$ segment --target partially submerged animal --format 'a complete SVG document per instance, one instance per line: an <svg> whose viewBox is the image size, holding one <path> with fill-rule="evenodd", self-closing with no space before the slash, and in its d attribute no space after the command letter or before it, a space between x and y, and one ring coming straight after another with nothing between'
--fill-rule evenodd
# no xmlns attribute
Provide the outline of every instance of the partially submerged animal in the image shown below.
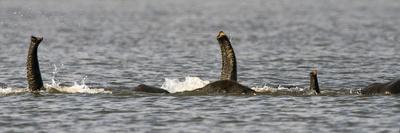
<svg viewBox="0 0 400 133"><path fill-rule="evenodd" d="M242 85L241 84L237 82L237 72L236 59L235 55L234 50L229 39L223 31L220 31L218 35L217 34L217 39L220 46L222 58L222 69L221 73L220 80L210 83L203 87L195 90L193 91L196 92L208 94L255 94L255 91L246 86Z"/></svg>
<svg viewBox="0 0 400 133"><path fill-rule="evenodd" d="M190 91L183 92L183 93L206 94L255 94L256 92L248 87L241 84L237 82L237 69L235 53L230 41L223 31L220 31L218 35L217 34L217 39L221 49L222 65L220 80L210 83L203 87ZM28 87L29 91L33 92L37 92L44 89L39 64L37 53L39 45L44 38L40 37L31 36L31 40L28 53L27 60L27 75ZM374 83L361 90L362 94L400 94L400 78L386 83ZM137 91L149 93L170 93L166 90L161 88L141 84L134 88L133 87L133 91ZM314 91L317 94L321 94L318 82L317 74L317 70L310 71L310 90Z"/></svg>
<svg viewBox="0 0 400 133"><path fill-rule="evenodd" d="M43 89L44 89L40 70L39 65L37 53L38 47L41 42L42 42L43 38L41 37L39 37L31 36L31 42L29 48L27 59L27 73L28 89L32 92L37 92Z"/></svg>
<svg viewBox="0 0 400 133"><path fill-rule="evenodd" d="M150 93L169 93L168 91L161 88L150 86L143 84L141 84L139 85L134 88L133 87L133 91L143 92Z"/></svg>
<svg viewBox="0 0 400 133"><path fill-rule="evenodd" d="M310 85L310 90L315 92L316 94L320 94L320 90L318 82L317 71L316 69L315 69L311 71L310 74L310 81L309 85L310 83L309 87Z"/></svg>
<svg viewBox="0 0 400 133"><path fill-rule="evenodd" d="M380 94L399 94L400 92L400 79L399 79L384 83L373 83L366 87L361 90L361 94L365 95ZM316 92L318 94L320 93L319 84L318 86L317 70L313 70L310 74L310 90L312 90Z"/></svg>
<svg viewBox="0 0 400 133"><path fill-rule="evenodd" d="M189 92L190 91L182 92L185 93L208 94L253 94L256 92L255 91L237 82L237 72L236 59L235 54L228 37L226 36L224 32L220 31L217 37L220 46L222 59L222 69L220 79L221 80L213 82L201 88L199 88ZM152 93L169 93L169 92L163 89L142 84L133 89L134 91L138 91Z"/></svg>
<svg viewBox="0 0 400 133"><path fill-rule="evenodd" d="M399 94L400 92L400 79L399 79L384 83L375 83L371 84L365 88L361 90L361 93L364 94L368 95L373 94Z"/></svg>

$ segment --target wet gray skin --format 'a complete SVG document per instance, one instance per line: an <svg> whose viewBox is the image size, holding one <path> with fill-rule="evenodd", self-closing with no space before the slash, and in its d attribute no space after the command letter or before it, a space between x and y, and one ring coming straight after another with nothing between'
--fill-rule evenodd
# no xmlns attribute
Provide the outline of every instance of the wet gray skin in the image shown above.
<svg viewBox="0 0 400 133"><path fill-rule="evenodd" d="M189 93L200 94L206 94L204 95L211 94L231 94L235 95L244 94L255 94L256 92L250 88L239 83L235 81L231 80L220 80L213 82L201 88L195 90Z"/></svg>
<svg viewBox="0 0 400 133"><path fill-rule="evenodd" d="M375 83L371 84L362 90L361 89L361 93L366 95L377 94L399 94L400 92L400 80L396 79L398 80L391 81L386 83Z"/></svg>
<svg viewBox="0 0 400 133"><path fill-rule="evenodd" d="M150 86L143 84L141 84L139 85L134 88L133 87L133 91L143 92L150 93L169 93L168 91L161 88L156 87L152 86Z"/></svg>
<svg viewBox="0 0 400 133"><path fill-rule="evenodd" d="M36 92L42 89L43 89L43 83L40 70L39 65L37 54L38 47L41 42L43 39L44 38L40 37L31 36L31 42L29 48L27 59L27 75L28 87L31 92Z"/></svg>
<svg viewBox="0 0 400 133"><path fill-rule="evenodd" d="M221 31L220 31L217 37L218 42L220 46L221 51L222 63L222 68L221 73L220 80L230 80L237 81L237 69L235 53L231 44L228 37Z"/></svg>
<svg viewBox="0 0 400 133"><path fill-rule="evenodd" d="M317 70L315 69L316 70L312 70L310 73L310 90L314 91L318 94L320 94L320 90L318 82L317 74Z"/></svg>

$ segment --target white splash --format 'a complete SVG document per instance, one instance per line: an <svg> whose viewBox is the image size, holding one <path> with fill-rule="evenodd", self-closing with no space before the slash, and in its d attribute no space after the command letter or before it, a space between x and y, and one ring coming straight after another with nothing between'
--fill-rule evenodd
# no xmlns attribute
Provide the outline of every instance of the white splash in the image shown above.
<svg viewBox="0 0 400 133"><path fill-rule="evenodd" d="M5 95L19 93L28 92L28 89L26 88L14 88L8 87L6 88L0 88L0 95Z"/></svg>
<svg viewBox="0 0 400 133"><path fill-rule="evenodd" d="M92 89L88 87L85 83L85 81L87 77L86 76L81 80L81 84L79 84L76 82L75 81L73 86L59 86L60 83L55 82L54 78L53 80L52 78L52 84L45 84L44 87L46 88L46 92L52 92L69 93L87 93L91 94L104 93L111 94L112 92L112 91L101 88Z"/></svg>
<svg viewBox="0 0 400 133"><path fill-rule="evenodd" d="M92 89L94 88L89 88L85 83L86 79L87 81L87 76L84 76L79 85L77 82L76 83L75 81L73 86L60 86L60 83L56 78L57 73L62 69L58 69L57 65L53 64L54 70L52 73L52 80L51 78L52 83L50 84L45 84L44 87L46 88L46 92L51 92L70 93L87 93L91 94L102 93L107 93L111 94L112 92L108 90L106 90L102 88ZM65 65L61 64L60 68L63 68L64 66Z"/></svg>
<svg viewBox="0 0 400 133"><path fill-rule="evenodd" d="M87 93L91 94L104 93L110 94L112 93L111 91L100 88L92 89L86 86L87 85L82 85L76 84L72 86L59 86L55 87L48 84L46 84L45 87L47 92L52 92L69 93Z"/></svg>
<svg viewBox="0 0 400 133"><path fill-rule="evenodd" d="M268 86L265 86L261 87L254 87L250 88L257 92L276 92L277 90L277 88L275 88Z"/></svg>
<svg viewBox="0 0 400 133"><path fill-rule="evenodd" d="M104 94L112 94L112 91L101 88L92 89L87 86L84 84L78 84L76 83L72 86L61 86L50 84L44 84L44 87L46 90L39 91L41 92L55 93L53 92L61 93L82 93L97 94L101 93ZM14 88L8 87L6 88L0 88L0 95L6 95L22 93L26 93L30 92L28 88Z"/></svg>
<svg viewBox="0 0 400 133"><path fill-rule="evenodd" d="M165 78L165 82L162 84L161 88L166 90L170 92L171 93L181 92L186 91L190 91L194 90L198 88L204 87L206 85L210 83L210 81L200 79L199 77L184 77L186 78L182 81L181 81L178 79L173 79Z"/></svg>
<svg viewBox="0 0 400 133"><path fill-rule="evenodd" d="M53 86L58 85L56 86L60 85L56 83L56 74L59 72L56 64L53 64L54 70L52 73L52 80L51 78L52 84ZM61 69L63 66L63 64L61 64Z"/></svg>
<svg viewBox="0 0 400 133"><path fill-rule="evenodd" d="M165 82L162 84L161 88L166 90L170 92L170 93L174 93L186 91L190 91L194 90L198 88L204 87L206 85L210 83L210 81L200 79L199 77L184 77L186 78L182 81L178 79L173 79L165 78ZM294 91L298 92L300 91L304 91L304 88L294 87L285 87L280 85L277 87L275 87L264 85L261 87L252 87L251 89L255 90L257 92L270 92L289 91Z"/></svg>
<svg viewBox="0 0 400 133"><path fill-rule="evenodd" d="M277 88L265 85L262 87L252 87L251 89L255 90L257 92L270 92L285 91L304 91L304 88L294 87L295 88L290 88L284 87L280 85Z"/></svg>

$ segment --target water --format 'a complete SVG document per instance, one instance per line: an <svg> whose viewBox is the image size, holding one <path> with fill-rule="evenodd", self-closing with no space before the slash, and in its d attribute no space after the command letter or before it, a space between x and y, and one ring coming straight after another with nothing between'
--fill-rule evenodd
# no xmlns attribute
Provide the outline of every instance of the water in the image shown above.
<svg viewBox="0 0 400 133"><path fill-rule="evenodd" d="M400 2L393 0L374 1L370 0L307 0L299 1L287 0L275 1L269 0L231 1L213 0L197 1L187 0L115 1L107 0L65 1L43 0L30 1L16 0L0 0L0 7L0 98L0 130L4 132L26 132L30 131L63 132L244 132L399 132L400 112L399 95L359 96L355 91L373 82L385 82L398 78L400 41ZM248 96L208 96L154 95L130 92L130 88L142 83L165 88L174 92L193 89L218 79L221 66L219 48L215 38L220 29L225 31L231 38L238 62L238 81L254 89L271 89L279 92L290 91L301 92L308 87L308 74L314 67L318 68L320 85L323 92L322 96L279 94ZM44 36L45 39L39 47L39 59L44 82L50 87L61 89L68 93L54 93L44 92L40 96L26 93L26 56L30 35ZM284 86L295 86L289 89Z"/></svg>

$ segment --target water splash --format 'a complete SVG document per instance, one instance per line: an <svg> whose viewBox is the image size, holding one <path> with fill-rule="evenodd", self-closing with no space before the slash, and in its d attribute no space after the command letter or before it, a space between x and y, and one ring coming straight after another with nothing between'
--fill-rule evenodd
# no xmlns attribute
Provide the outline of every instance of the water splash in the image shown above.
<svg viewBox="0 0 400 133"><path fill-rule="evenodd" d="M81 81L80 84L76 82L75 81L73 86L62 86L58 85L61 83L54 82L51 84L45 84L44 87L46 88L46 92L55 93L87 93L91 94L104 93L111 94L112 92L113 91L102 88L89 88L85 83L86 79L87 81L87 76L84 76Z"/></svg>
<svg viewBox="0 0 400 133"><path fill-rule="evenodd" d="M101 93L112 94L112 91L104 89L105 88L98 88L92 89L87 86L84 84L76 84L72 86L54 86L47 84L45 85L46 91L46 92L53 93L83 93L96 94Z"/></svg>
<svg viewBox="0 0 400 133"><path fill-rule="evenodd" d="M170 92L170 93L174 93L188 91L192 91L198 88L204 87L206 85L210 83L210 81L200 79L199 77L184 77L186 78L182 81L178 79L173 79L165 78L165 82L162 84L161 88L162 88ZM272 86L267 86L266 84L261 87L252 87L251 89L255 90L256 92L263 93L271 93L292 92L297 94L298 93L302 93L306 92L307 89L295 86L286 86L280 85L276 87Z"/></svg>
<svg viewBox="0 0 400 133"><path fill-rule="evenodd" d="M5 95L9 95L21 93L26 92L28 92L28 89L26 88L14 88L10 87L6 84L4 83L0 83L0 96Z"/></svg>
<svg viewBox="0 0 400 133"><path fill-rule="evenodd" d="M53 64L54 69L52 73L52 79L51 77L52 85L55 86L59 86L59 82L60 83L59 81L57 85L56 75L59 71L59 70L56 64ZM61 64L61 68L65 65Z"/></svg>
<svg viewBox="0 0 400 133"><path fill-rule="evenodd" d="M305 90L304 88L296 87L298 86L291 87L287 87L280 85L278 87L274 87L265 85L262 86L264 87L252 87L251 89L255 90L257 92L270 92L272 93L280 91L288 91L297 92L301 92Z"/></svg>
<svg viewBox="0 0 400 133"><path fill-rule="evenodd" d="M52 83L50 84L45 84L44 86L46 90L46 92L54 93L87 93L91 94L102 93L106 93L111 94L112 92L103 88L98 88L94 89L89 88L85 83L87 79L87 76L85 76L81 79L80 84L76 82L75 81L73 86L60 86L61 81L56 80L56 76L60 69L58 69L57 65L53 64L54 68L54 70L52 73L52 80L51 78ZM61 69L63 66L63 64L61 64Z"/></svg>
<svg viewBox="0 0 400 133"><path fill-rule="evenodd" d="M0 95L5 95L16 94L21 93L28 92L28 89L26 88L10 88L12 87L2 88L0 86Z"/></svg>
<svg viewBox="0 0 400 133"><path fill-rule="evenodd" d="M99 88L91 88L85 84L88 79L88 76L83 76L79 83L75 81L73 86L60 86L61 82L56 79L57 75L60 71L59 67L54 64L54 70L52 73L51 84L44 84L45 90L41 92L54 93L87 93L91 94L104 93L110 94L113 92L109 89ZM204 87L206 85L210 83L210 81L200 79L199 77L185 77L183 81L179 79L173 79L165 78L165 80L161 87L162 88L172 93L188 91L192 91L198 88ZM265 84L260 87L250 87L254 90L259 93L271 94L300 95L314 95L312 91L310 91L306 88L299 87L295 86L280 85L276 86L270 86ZM357 89L345 88L347 89L337 90L325 89L322 91L322 95L359 95L361 89ZM0 95L6 95L22 93L29 92L28 88L14 88L8 87L3 82L0 88ZM61 68L64 66L61 63Z"/></svg>
<svg viewBox="0 0 400 133"><path fill-rule="evenodd" d="M184 77L186 78L182 81L181 81L178 79L173 79L165 78L165 82L162 84L161 88L162 88L170 92L171 93L181 92L186 91L190 91L194 90L198 88L204 87L206 85L210 83L210 81L200 79L199 77Z"/></svg>

